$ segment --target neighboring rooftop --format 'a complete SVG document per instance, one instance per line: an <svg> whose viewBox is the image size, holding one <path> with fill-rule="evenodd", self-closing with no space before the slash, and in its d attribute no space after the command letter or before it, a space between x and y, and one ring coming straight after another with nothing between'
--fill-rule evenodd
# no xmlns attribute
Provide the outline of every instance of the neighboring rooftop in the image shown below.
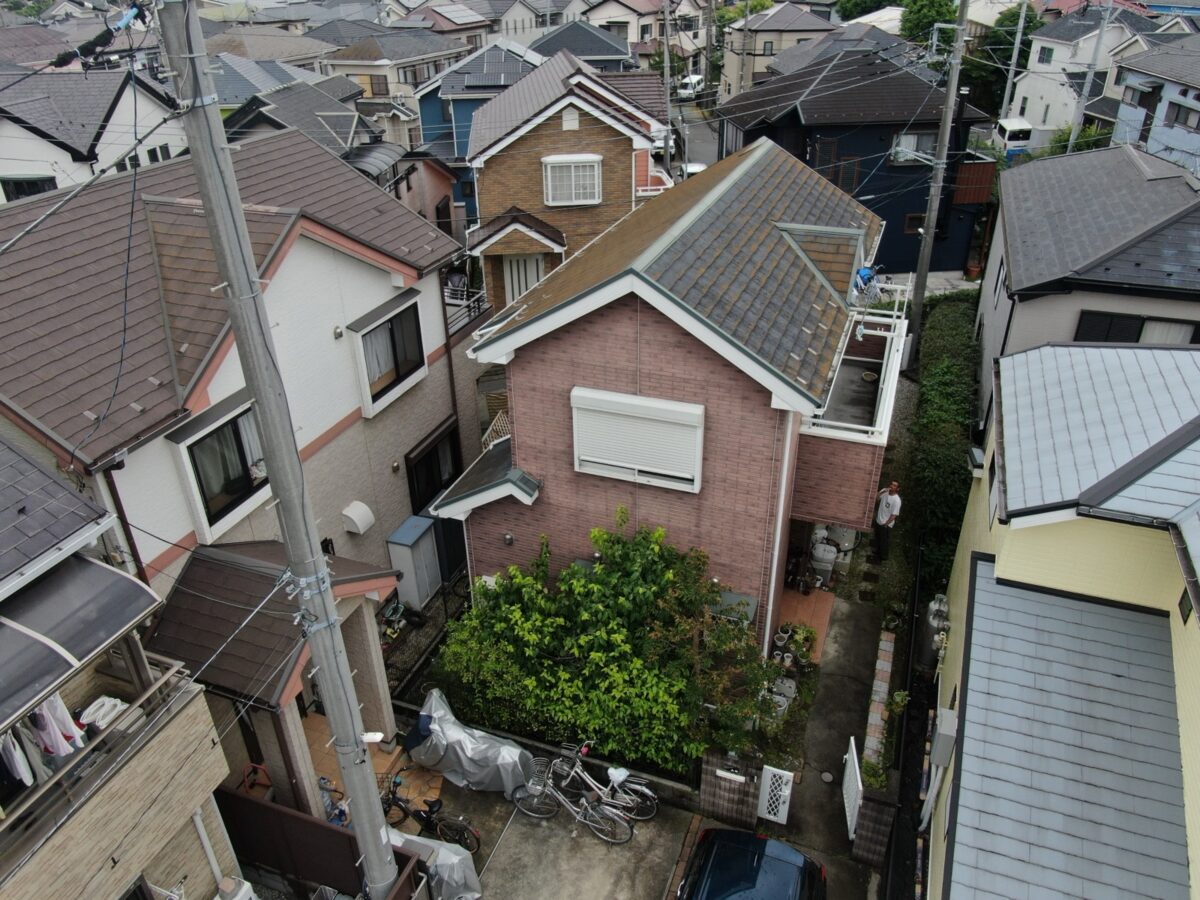
<svg viewBox="0 0 1200 900"><path fill-rule="evenodd" d="M529 48L547 56L552 56L561 50L568 50L579 59L621 59L628 58L630 54L628 42L582 19L566 23L532 42Z"/></svg>
<svg viewBox="0 0 1200 900"><path fill-rule="evenodd" d="M213 57L212 75L220 106L238 106L257 94L296 82L318 83L328 77L308 70L282 63L268 60L260 61L252 60L229 53L221 53Z"/></svg>
<svg viewBox="0 0 1200 900"><path fill-rule="evenodd" d="M822 32L835 30L838 26L816 15L796 3L784 2L775 5L770 9L733 22L729 27L736 30L778 32Z"/></svg>
<svg viewBox="0 0 1200 900"><path fill-rule="evenodd" d="M230 53L247 59L283 61L325 56L338 48L331 44L302 35L294 35L272 25L246 25L234 27L205 41L206 47L210 54Z"/></svg>
<svg viewBox="0 0 1200 900"><path fill-rule="evenodd" d="M1126 145L1036 160L1004 171L999 181L1009 292L1052 292L1067 283L1089 283L1114 287L1128 286L1172 292L1200 289L1200 274L1187 255L1200 239L1200 224L1194 214L1200 207L1196 180L1183 168Z"/></svg>
<svg viewBox="0 0 1200 900"><path fill-rule="evenodd" d="M470 48L463 41L425 29L392 29L392 33L384 35L372 35L330 54L327 59L341 61L401 61L458 50L466 51Z"/></svg>
<svg viewBox="0 0 1200 900"><path fill-rule="evenodd" d="M390 29L386 26L374 22L362 20L334 19L306 32L306 36L340 47L347 47L369 36L389 33Z"/></svg>
<svg viewBox="0 0 1200 900"><path fill-rule="evenodd" d="M1192 86L1200 86L1200 34L1189 34L1181 37L1168 45L1158 46L1126 58L1118 62L1121 67Z"/></svg>
<svg viewBox="0 0 1200 900"><path fill-rule="evenodd" d="M477 349L525 327L624 274L635 274L711 327L716 334L770 368L819 405L830 389L838 345L849 318L845 293L839 293L882 229L881 219L771 141L764 138L638 207L524 295L509 315L477 345Z"/></svg>
<svg viewBox="0 0 1200 900"><path fill-rule="evenodd" d="M879 9L851 20L845 25L865 25L872 26L892 35L899 35L900 23L904 10L903 6L886 6Z"/></svg>
<svg viewBox="0 0 1200 900"><path fill-rule="evenodd" d="M666 89L661 76L656 72L633 71L631 72L599 72L595 75L601 82L615 89L635 105L659 121L665 123L667 118L667 102Z"/></svg>
<svg viewBox="0 0 1200 900"><path fill-rule="evenodd" d="M543 62L547 58L506 38L501 38L446 69L426 85L438 86L440 96L446 97L464 94L480 94L497 93L515 83Z"/></svg>
<svg viewBox="0 0 1200 900"><path fill-rule="evenodd" d="M1101 23L1105 14L1105 7L1100 4L1087 4L1053 21L1047 22L1032 35L1035 40L1048 40L1066 43L1073 43L1097 30ZM1150 33L1156 31L1162 25L1155 20L1127 9L1119 8L1112 13L1111 23L1124 25L1131 33Z"/></svg>
<svg viewBox="0 0 1200 900"><path fill-rule="evenodd" d="M3 326L0 330L0 380L5 386L4 399L46 430L46 437L68 447L79 444L77 454L84 465L184 415L180 399L203 358L224 327L224 315L209 289L219 281L203 217L199 216L191 160L185 157L138 170L133 208L127 303L125 293L125 237L131 214L130 172L100 180L71 204L72 215L52 217L5 253ZM299 132L288 130L239 143L231 154L243 203L254 208L248 216L259 262L274 257L276 237L303 214L423 273L459 252L455 241ZM0 242L17 234L63 197L59 190L0 206ZM161 273L156 254L170 252L182 263ZM111 378L84 374L115 372L122 357L125 365L114 397ZM86 273L87 291L80 293L80 273ZM187 340L171 340L178 331L194 336ZM158 198L153 216L146 198Z"/></svg>
<svg viewBox="0 0 1200 900"><path fill-rule="evenodd" d="M0 27L0 61L19 64L46 63L64 51L72 48L63 34L55 29L36 24Z"/></svg>
<svg viewBox="0 0 1200 900"><path fill-rule="evenodd" d="M431 513L443 517L455 515L500 497L513 497L528 505L536 499L540 490L540 483L521 469L513 465L511 436L496 441L479 456L456 481L430 504Z"/></svg>
<svg viewBox="0 0 1200 900"><path fill-rule="evenodd" d="M1170 620L1166 615L999 583L993 561L973 559L962 690L959 696L958 744L946 892L951 896L994 896L1000 881L1007 897L1147 897L1177 900L1190 896L1180 742Z"/></svg>
<svg viewBox="0 0 1200 900"><path fill-rule="evenodd" d="M259 95L225 119L226 129L233 129L254 121L257 115L267 116L281 127L296 128L337 156L342 156L357 144L383 134L383 129L343 103L332 94L326 92L324 82L313 84L298 82Z"/></svg>
<svg viewBox="0 0 1200 900"><path fill-rule="evenodd" d="M872 52L888 59L900 59L919 48L888 32L869 24L857 24L860 20L853 22L814 39L802 41L779 52L768 66L771 71L780 75L792 74L805 68L818 60L833 56L843 51Z"/></svg>

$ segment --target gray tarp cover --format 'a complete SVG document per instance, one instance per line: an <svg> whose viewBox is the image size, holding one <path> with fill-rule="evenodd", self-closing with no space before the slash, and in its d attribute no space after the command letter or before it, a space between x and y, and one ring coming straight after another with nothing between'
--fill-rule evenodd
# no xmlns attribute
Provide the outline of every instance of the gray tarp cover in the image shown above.
<svg viewBox="0 0 1200 900"><path fill-rule="evenodd" d="M428 861L432 900L479 900L482 896L482 887L476 872L471 854L462 847L434 839L401 832L388 826L389 840L393 847L409 851ZM435 852L430 861L430 850Z"/></svg>
<svg viewBox="0 0 1200 900"><path fill-rule="evenodd" d="M409 751L412 760L422 766L439 771L454 784L474 790L503 791L506 798L511 799L514 789L524 785L532 768L532 755L513 742L499 738L477 729L467 727L458 722L441 691L436 688L428 693L421 714L430 718L430 737Z"/></svg>

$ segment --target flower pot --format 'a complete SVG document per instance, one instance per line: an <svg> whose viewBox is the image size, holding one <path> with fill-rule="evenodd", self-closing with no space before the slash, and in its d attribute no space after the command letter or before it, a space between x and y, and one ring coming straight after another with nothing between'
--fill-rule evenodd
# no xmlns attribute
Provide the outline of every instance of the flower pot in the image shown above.
<svg viewBox="0 0 1200 900"><path fill-rule="evenodd" d="M793 631L793 627L789 624L784 624L779 626L778 630L778 634L783 635L788 638L792 637Z"/></svg>
<svg viewBox="0 0 1200 900"><path fill-rule="evenodd" d="M783 654L782 651L777 650L773 652L773 660L778 663L782 661Z"/></svg>
<svg viewBox="0 0 1200 900"><path fill-rule="evenodd" d="M788 641L789 637L781 633L777 633L773 639L774 645L779 648L785 646Z"/></svg>
<svg viewBox="0 0 1200 900"><path fill-rule="evenodd" d="M788 652L783 654L783 663L786 668L791 668L793 664L794 656L792 653Z"/></svg>

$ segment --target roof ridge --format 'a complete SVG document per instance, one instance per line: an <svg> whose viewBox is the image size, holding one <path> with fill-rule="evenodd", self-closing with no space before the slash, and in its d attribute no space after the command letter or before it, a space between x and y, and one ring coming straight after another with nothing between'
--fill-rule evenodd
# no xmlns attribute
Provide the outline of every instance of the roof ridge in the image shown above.
<svg viewBox="0 0 1200 900"><path fill-rule="evenodd" d="M1085 507L1098 507L1171 458L1184 448L1200 440L1200 412L1194 417L1079 493L1078 504Z"/></svg>
<svg viewBox="0 0 1200 900"><path fill-rule="evenodd" d="M1117 244L1111 248L1102 252L1094 258L1070 270L1067 275L1080 275L1094 268L1101 263L1133 247L1189 214L1200 209L1200 196L1191 203L1176 211L1172 212L1157 222L1151 224L1136 234Z"/></svg>

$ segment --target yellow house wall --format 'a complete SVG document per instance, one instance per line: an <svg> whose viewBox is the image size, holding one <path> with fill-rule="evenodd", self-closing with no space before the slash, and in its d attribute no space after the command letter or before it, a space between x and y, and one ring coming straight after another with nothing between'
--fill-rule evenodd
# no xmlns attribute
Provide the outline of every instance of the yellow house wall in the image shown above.
<svg viewBox="0 0 1200 900"><path fill-rule="evenodd" d="M1185 816L1192 898L1200 898L1200 621L1194 612L1186 625L1177 611L1171 614L1171 631L1175 678L1177 710L1180 726L1181 757L1184 762L1183 773Z"/></svg>

